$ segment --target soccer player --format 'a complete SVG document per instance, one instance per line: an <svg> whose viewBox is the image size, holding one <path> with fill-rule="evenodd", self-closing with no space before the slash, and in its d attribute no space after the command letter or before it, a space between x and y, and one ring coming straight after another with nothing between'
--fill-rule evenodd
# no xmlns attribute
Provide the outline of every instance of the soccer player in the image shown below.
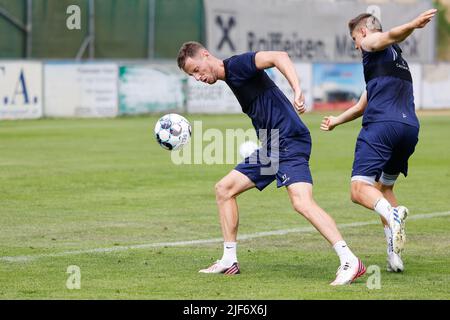
<svg viewBox="0 0 450 320"><path fill-rule="evenodd" d="M264 146L260 149L267 149L267 157L261 151L257 151L237 166L215 185L215 191L224 243L223 257L208 268L200 270L201 273L213 273L234 274L241 273L237 257L238 208L236 199L238 195L252 188L262 190L273 181L277 180L277 187L285 186L294 209L305 217L332 245L341 260L336 279L330 285L341 285L350 283L366 271L364 265L351 251L339 232L333 219L314 202L312 191L312 179L308 163L311 150L311 140L309 131L300 119L296 111L302 114L305 110L304 98L294 66L287 53L272 51L249 52L233 56L224 60L216 58L202 45L196 42L186 42L180 48L177 60L179 68L197 80L211 85L220 80L225 81L235 95L243 110L250 118L259 138ZM290 101L267 75L263 69L276 67L288 80L294 92L294 103Z"/></svg>
<svg viewBox="0 0 450 320"><path fill-rule="evenodd" d="M356 104L338 116L327 116L322 120L321 129L325 131L333 130L336 126L353 120L363 115L362 128L357 139L351 179L351 197L352 201L377 212L381 217L388 246L387 271L402 272L404 267L401 255L406 241L405 222L408 212L406 207L398 205L393 189L395 183L400 173L407 175L409 157L413 154L418 141L419 123L415 113L412 80L408 65L398 44L407 38L415 29L426 27L438 10L432 9L423 13L413 20L383 33L379 19L369 14L360 14L348 23L350 34L357 48L362 54L366 89Z"/></svg>

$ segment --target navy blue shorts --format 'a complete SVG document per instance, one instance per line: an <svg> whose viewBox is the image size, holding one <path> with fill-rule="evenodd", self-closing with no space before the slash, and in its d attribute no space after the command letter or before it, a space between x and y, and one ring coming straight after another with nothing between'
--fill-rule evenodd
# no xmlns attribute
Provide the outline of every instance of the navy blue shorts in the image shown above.
<svg viewBox="0 0 450 320"><path fill-rule="evenodd" d="M277 179L277 187L288 186L293 183L300 182L313 183L309 165L309 159L311 151L311 142L310 137L309 135L302 137L302 141L291 141L287 143L289 150L281 148L278 158L272 154L271 160L266 156L267 152L259 149L234 168L248 177L255 185L257 189L261 191L273 181Z"/></svg>
<svg viewBox="0 0 450 320"><path fill-rule="evenodd" d="M419 128L398 122L376 122L368 124L362 128L356 142L354 163L353 163L352 176L376 176L375 180L378 181L382 172L393 175L403 173L406 178L408 170L408 159L413 153L418 140Z"/></svg>

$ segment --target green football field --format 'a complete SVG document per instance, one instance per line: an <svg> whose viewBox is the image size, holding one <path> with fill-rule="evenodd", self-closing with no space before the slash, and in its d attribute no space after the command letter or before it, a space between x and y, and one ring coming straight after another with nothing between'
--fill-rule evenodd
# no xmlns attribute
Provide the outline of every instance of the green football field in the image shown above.
<svg viewBox="0 0 450 320"><path fill-rule="evenodd" d="M386 272L386 244L378 215L350 202L349 183L355 141L360 125L359 120L326 133L319 130L320 114L307 114L302 117L311 130L313 146L310 164L315 184L314 189L315 199L335 219L352 250L373 270L348 287L330 287L338 265L338 259L331 247L291 206L285 189L272 184L262 192L252 189L239 197L240 219L238 254L242 275L232 276L198 274L198 270L207 267L222 255L222 245L213 185L232 168L234 164L173 164L170 152L162 149L154 140L153 129L157 116L113 119L0 121L0 299L343 299L450 299L450 115L421 115L420 141L410 162L410 176L399 178L396 189L399 202L411 210L406 226L408 239L404 255L405 273L395 274ZM246 115L188 115L189 121L203 120L203 129L216 128L222 130L252 127ZM79 290L66 284L74 279L79 280ZM67 274L69 266L75 266L79 272ZM380 286L372 287L377 278Z"/></svg>

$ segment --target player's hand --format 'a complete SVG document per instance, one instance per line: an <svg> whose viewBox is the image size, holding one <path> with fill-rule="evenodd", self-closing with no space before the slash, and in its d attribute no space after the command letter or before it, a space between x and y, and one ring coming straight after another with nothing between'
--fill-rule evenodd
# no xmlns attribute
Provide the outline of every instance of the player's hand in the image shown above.
<svg viewBox="0 0 450 320"><path fill-rule="evenodd" d="M411 22L414 28L422 28L426 26L426 24L428 24L435 15L437 13L437 9L431 9L426 11L421 14Z"/></svg>
<svg viewBox="0 0 450 320"><path fill-rule="evenodd" d="M302 114L303 113L306 111L305 99L303 93L300 91L294 93L294 102L293 104L298 113Z"/></svg>
<svg viewBox="0 0 450 320"><path fill-rule="evenodd" d="M321 130L326 131L330 131L334 129L337 125L336 117L332 116L326 116L322 121L320 127Z"/></svg>

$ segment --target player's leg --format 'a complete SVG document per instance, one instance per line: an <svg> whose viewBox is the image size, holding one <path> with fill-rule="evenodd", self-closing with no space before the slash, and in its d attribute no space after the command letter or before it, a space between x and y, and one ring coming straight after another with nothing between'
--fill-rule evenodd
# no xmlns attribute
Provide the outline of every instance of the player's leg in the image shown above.
<svg viewBox="0 0 450 320"><path fill-rule="evenodd" d="M208 268L198 271L201 273L216 273L233 274L240 273L237 257L237 237L239 218L238 208L236 198L241 193L255 187L255 184L244 174L236 170L233 170L220 180L215 186L216 200L218 208L221 227L224 240L224 249L222 258Z"/></svg>
<svg viewBox="0 0 450 320"><path fill-rule="evenodd" d="M294 183L288 186L287 189L293 208L310 222L322 235L331 245L343 240L341 235L337 228L334 220L320 207L318 205L313 198L312 191L312 187L311 183L300 182Z"/></svg>
<svg viewBox="0 0 450 320"><path fill-rule="evenodd" d="M402 206L397 207L393 207L389 201L385 198L383 193L375 187L375 181L371 184L367 182L370 177L364 176L353 176L351 184L351 197L353 202L360 204L378 213L381 217L384 226L388 226L390 230L385 230L385 235L392 238L392 243L393 249L396 254L400 254L404 247L405 242L404 227L404 222L408 213L408 209ZM361 179L365 179L366 181L362 181Z"/></svg>
<svg viewBox="0 0 450 320"><path fill-rule="evenodd" d="M392 207L397 207L398 203L395 195L393 191L393 189L394 185L384 185L383 183L379 182L376 185L377 189L380 190L383 195L384 198L389 202ZM393 258L394 259L389 259L390 256L397 255L393 252L392 239L392 234L389 226L386 220L382 217L381 218L380 216L383 227L385 236L387 243L387 248L388 260L393 260L391 261L397 260L399 259ZM388 267L388 269L391 269L391 267ZM382 176L383 178L383 173Z"/></svg>
<svg viewBox="0 0 450 320"><path fill-rule="evenodd" d="M351 188L351 197L353 201L377 212L382 218L384 224L388 224L392 235L394 252L398 254L403 250L405 239L404 229L405 221L408 211L404 206L394 207L376 185L376 181L382 174L383 170L390 169L386 172L392 173L407 172L403 168L407 163L407 159L411 153L411 149L406 152L403 149L405 145L411 146L405 142L404 135L405 127L410 127L405 125L397 123L374 123L363 128L358 137L355 150L355 159L353 164ZM392 190L386 190L385 194L389 197L395 197ZM397 167L401 169L396 172ZM396 175L393 180L395 183Z"/></svg>
<svg viewBox="0 0 450 320"><path fill-rule="evenodd" d="M237 256L237 237L239 218L238 208L236 198L241 193L255 187L261 191L275 179L275 174L265 174L267 170L262 170L264 167L269 166L261 163L259 156L259 151L257 151L240 164L226 176L217 183L215 187L216 195L216 200L218 207L219 215L224 241L224 252L222 258L210 267L199 271L203 273L213 273L236 274L240 272Z"/></svg>
<svg viewBox="0 0 450 320"><path fill-rule="evenodd" d="M395 182L399 175L398 173L396 174L387 174L384 172L382 172L380 179L376 184L376 188L382 193L384 198L389 202L392 207L396 207L398 206L398 202L393 190ZM386 221L382 218L382 222L384 226L388 227L388 225Z"/></svg>
<svg viewBox="0 0 450 320"><path fill-rule="evenodd" d="M395 253L400 254L404 247L405 240L404 231L404 222L408 213L408 209L402 206L394 207L376 186L374 180L372 185L366 181L372 177L364 176L353 176L351 184L351 198L353 202L363 205L365 207L375 211L380 215L383 225L385 228L385 234L388 238L392 237L392 245ZM391 192L387 191L388 197L392 195ZM386 230L386 225L391 230Z"/></svg>
<svg viewBox="0 0 450 320"><path fill-rule="evenodd" d="M382 169L391 156L392 151L392 147L384 141L384 128L376 122L362 128L358 136L355 148L355 155L352 169L351 188L351 200L355 203L359 204L369 209L374 210L378 202L381 209L388 206L390 207L388 200L385 199L381 191L375 187L376 181L381 174ZM390 211L380 213L382 220L386 221Z"/></svg>
<svg viewBox="0 0 450 320"><path fill-rule="evenodd" d="M340 260L340 266L338 270L337 277L331 284L336 285L348 284L365 273L365 268L361 261L354 255L342 237L333 218L326 213L315 201L313 197L312 177L309 167L309 154L307 151L304 155L298 154L287 156L280 160L277 175L277 187L286 186L288 194L294 209L308 220L323 236L334 248ZM310 140L303 143L299 143L299 150L310 150Z"/></svg>
<svg viewBox="0 0 450 320"><path fill-rule="evenodd" d="M394 193L394 186L400 172L407 176L408 168L408 161L411 155L413 154L418 141L418 128L406 125L397 124L396 129L401 132L401 138L394 149L390 158L384 167L379 182L378 187L390 204L398 210L400 216L404 215L408 215L408 209L403 206L398 206L398 202ZM398 247L404 248L406 240L405 220L403 220L400 227L393 231L388 228L384 228L386 239L388 245L387 250L387 271L400 272L404 270L404 266L402 258L402 252Z"/></svg>
<svg viewBox="0 0 450 320"><path fill-rule="evenodd" d="M321 208L317 204L313 199L312 188L313 181L309 166L309 157L312 143L309 135L305 135L300 138L291 142L291 149L298 151L295 153L280 153L280 160L277 162L278 166L276 176L278 187L286 186L288 193L294 209L301 214L327 239L329 243L333 245L337 242L343 240L333 219Z"/></svg>
<svg viewBox="0 0 450 320"><path fill-rule="evenodd" d="M244 174L236 170L233 170L215 185L216 200L218 208L220 221L223 237L225 242L236 242L237 237L239 217L238 212L238 208L236 198L240 193L255 187L255 184Z"/></svg>
<svg viewBox="0 0 450 320"><path fill-rule="evenodd" d="M353 202L375 211L380 215L383 224L388 225L388 220L392 207L388 200L384 196L382 192L376 186L376 181L381 174L383 168L390 157L392 152L392 147L389 139L386 139L384 134L385 129L381 124L373 123L362 128L356 141L354 161L352 169L351 188L351 199Z"/></svg>
<svg viewBox="0 0 450 320"><path fill-rule="evenodd" d="M418 141L418 130L412 126L399 125L399 127L403 127L404 135L400 141L399 145L394 150L391 157L384 167L377 187L383 194L393 207L398 207L398 209L403 210L408 214L408 209L404 207L399 206L394 192L394 185L401 171L406 177L408 169L408 161L413 152ZM384 231L387 243L387 271L400 272L404 270L404 266L401 253L394 250L394 244L397 240L389 227L384 226ZM405 222L403 221L402 227L400 230L403 247L406 241Z"/></svg>
<svg viewBox="0 0 450 320"><path fill-rule="evenodd" d="M375 175L371 176L358 175L352 176L351 183L351 200L355 203L359 204L369 209L373 210L376 203L379 199L385 199L383 193L376 186ZM382 218L386 218L383 215Z"/></svg>
<svg viewBox="0 0 450 320"><path fill-rule="evenodd" d="M382 218L383 227L386 241L387 245L387 272L402 272L404 269L404 265L400 254L394 253L392 232L388 224ZM398 203L395 195L393 190L395 182L399 174L392 175L388 175L383 172L381 176L379 181L376 186L382 193L384 197L388 200L392 207L397 207Z"/></svg>
<svg viewBox="0 0 450 320"><path fill-rule="evenodd" d="M339 231L333 218L329 215L317 204L313 198L312 189L312 184L303 182L299 182L288 185L287 189L291 202L295 210L306 218L323 236L334 248L340 260L340 266L335 280L330 284L339 285L348 284L364 274L366 270L362 263L353 253L343 239Z"/></svg>
<svg viewBox="0 0 450 320"><path fill-rule="evenodd" d="M372 210L376 211L380 215L387 244L388 262L389 270L392 266L396 271L403 267L401 263L400 255L394 252L393 235L391 224L388 222L397 203L393 190L393 180L381 173L383 168L390 159L394 149L391 139L385 136L387 130L376 123L362 129L358 137L355 150L355 157L353 165L351 187L351 197L352 201ZM380 183L375 181L381 174ZM386 182L382 179L386 177Z"/></svg>
<svg viewBox="0 0 450 320"><path fill-rule="evenodd" d="M377 184L378 191L379 190L380 190L384 197L393 207L397 207L398 206L398 202L393 189L394 189L394 184L392 184L386 185L379 181ZM381 181L383 178L383 173L380 179Z"/></svg>

